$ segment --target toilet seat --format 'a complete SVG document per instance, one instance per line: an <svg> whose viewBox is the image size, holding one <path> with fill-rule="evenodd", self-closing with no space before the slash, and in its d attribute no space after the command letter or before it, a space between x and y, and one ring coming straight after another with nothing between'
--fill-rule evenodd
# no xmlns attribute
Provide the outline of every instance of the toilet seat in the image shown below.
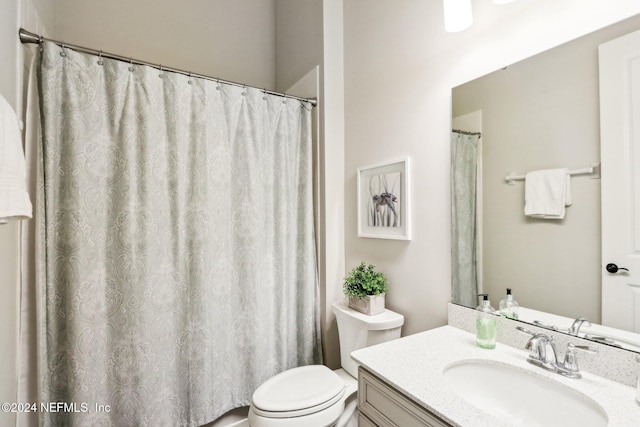
<svg viewBox="0 0 640 427"><path fill-rule="evenodd" d="M345 393L345 383L338 375L324 365L310 365L287 370L269 379L258 388L253 395L252 402L252 410L257 415L268 418L286 418L299 417L316 413L331 407L342 400Z"/></svg>
<svg viewBox="0 0 640 427"><path fill-rule="evenodd" d="M404 317L389 310L374 316L367 316L347 307L346 300L332 304L339 332L342 368L334 371L322 365L312 365L285 371L266 381L254 392L248 415L248 422L250 427L323 427L330 426L349 427L358 426L357 397L357 363L348 357L350 353L359 349L400 338Z"/></svg>

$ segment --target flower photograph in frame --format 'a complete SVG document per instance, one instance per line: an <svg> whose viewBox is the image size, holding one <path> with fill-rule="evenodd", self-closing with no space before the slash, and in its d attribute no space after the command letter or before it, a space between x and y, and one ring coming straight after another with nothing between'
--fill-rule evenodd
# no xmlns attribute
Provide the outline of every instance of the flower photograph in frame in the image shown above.
<svg viewBox="0 0 640 427"><path fill-rule="evenodd" d="M358 236L362 237L406 240L410 240L410 224L409 181L410 159L407 157L399 160L358 168L357 174Z"/></svg>

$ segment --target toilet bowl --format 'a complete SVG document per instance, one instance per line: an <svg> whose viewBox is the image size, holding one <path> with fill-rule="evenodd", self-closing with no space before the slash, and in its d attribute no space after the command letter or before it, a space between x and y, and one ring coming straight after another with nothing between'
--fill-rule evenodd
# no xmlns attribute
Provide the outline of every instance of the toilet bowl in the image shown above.
<svg viewBox="0 0 640 427"><path fill-rule="evenodd" d="M404 321L404 316L389 310L375 316L369 316L349 308L344 301L333 303L333 310L336 316L340 343L342 368L334 371L323 365L313 365L298 367L281 372L260 385L253 394L248 416L249 426L254 427L324 427L329 426L346 427L357 426L357 363L350 358L351 351L398 338Z"/></svg>

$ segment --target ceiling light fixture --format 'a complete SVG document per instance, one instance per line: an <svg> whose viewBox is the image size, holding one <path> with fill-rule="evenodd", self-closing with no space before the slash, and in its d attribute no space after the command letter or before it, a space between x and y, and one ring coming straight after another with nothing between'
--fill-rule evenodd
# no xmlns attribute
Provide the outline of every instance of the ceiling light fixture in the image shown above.
<svg viewBox="0 0 640 427"><path fill-rule="evenodd" d="M473 22L471 0L443 0L445 29L448 32L456 32L461 31L469 27ZM503 0L493 0L496 1L505 1Z"/></svg>

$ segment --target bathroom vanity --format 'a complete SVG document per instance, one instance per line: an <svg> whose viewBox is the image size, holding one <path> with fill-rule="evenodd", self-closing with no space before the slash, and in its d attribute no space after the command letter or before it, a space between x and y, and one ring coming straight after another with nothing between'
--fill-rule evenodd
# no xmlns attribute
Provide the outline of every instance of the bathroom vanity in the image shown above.
<svg viewBox="0 0 640 427"><path fill-rule="evenodd" d="M360 364L359 379L360 426L466 426L470 427L524 425L565 426L640 426L640 406L635 402L636 388L583 371L581 379L566 378L527 363L528 352L523 350L528 337L522 333L522 350L498 342L496 349L486 350L475 346L475 335L451 326L446 326L353 352L351 357ZM599 358L601 354L585 355L581 358ZM564 347L559 345L558 352L564 354Z"/></svg>
<svg viewBox="0 0 640 427"><path fill-rule="evenodd" d="M358 390L359 426L422 426L447 427L452 425L440 419L434 414L376 376L360 366L358 378Z"/></svg>

